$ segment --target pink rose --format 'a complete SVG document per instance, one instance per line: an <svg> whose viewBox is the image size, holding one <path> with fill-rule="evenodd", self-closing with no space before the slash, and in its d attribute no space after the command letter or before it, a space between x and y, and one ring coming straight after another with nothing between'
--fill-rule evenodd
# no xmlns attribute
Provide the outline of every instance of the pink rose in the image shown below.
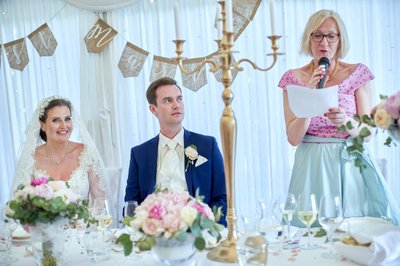
<svg viewBox="0 0 400 266"><path fill-rule="evenodd" d="M397 93L387 98L387 99L385 102L385 108L392 118L397 119L400 117L400 92L397 92Z"/></svg>
<svg viewBox="0 0 400 266"><path fill-rule="evenodd" d="M179 215L177 213L171 212L167 214L166 214L163 219L163 225L166 230L171 231L176 231L179 229L180 219Z"/></svg>
<svg viewBox="0 0 400 266"><path fill-rule="evenodd" d="M166 209L160 204L156 204L152 206L149 211L149 217L152 218L159 220L163 219L163 217L166 213Z"/></svg>
<svg viewBox="0 0 400 266"><path fill-rule="evenodd" d="M34 179L32 179L31 184L33 186L39 186L43 184L46 184L48 181L49 180L45 177L44 176Z"/></svg>
<svg viewBox="0 0 400 266"><path fill-rule="evenodd" d="M54 197L54 193L51 187L46 184L42 184L44 185L35 186L34 191L34 195L37 196L42 197L46 200L49 200L53 198Z"/></svg>
<svg viewBox="0 0 400 266"><path fill-rule="evenodd" d="M160 221L153 219L148 219L143 223L142 228L143 232L148 235L156 235L163 232L164 231L160 226Z"/></svg>

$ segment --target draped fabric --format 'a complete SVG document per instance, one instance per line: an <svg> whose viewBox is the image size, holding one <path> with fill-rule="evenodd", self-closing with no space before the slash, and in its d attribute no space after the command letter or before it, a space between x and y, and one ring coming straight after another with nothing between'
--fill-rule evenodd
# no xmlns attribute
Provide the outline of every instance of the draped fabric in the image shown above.
<svg viewBox="0 0 400 266"><path fill-rule="evenodd" d="M173 24L173 1L136 0L125 7L99 13L78 8L61 0L2 0L0 4L0 44L26 37L43 24L47 23L58 43L55 54L48 57L39 57L31 43L26 42L30 61L22 72L10 68L3 47L0 66L0 155L0 203L6 202L10 196L9 191L15 171L16 159L26 126L38 102L47 96L56 94L68 97L80 113L95 141L107 167L122 167L121 191L123 195L128 171L130 148L156 135L159 129L157 119L149 112L145 94L149 81L154 56L169 58L175 57L175 32ZM244 71L238 73L233 84L234 99L232 105L238 123L237 142L235 192L238 212L255 205L261 199L267 201L287 192L295 148L290 146L286 140L282 101L282 92L277 86L279 79L286 70L306 64L311 59L299 55L300 36L309 16L321 8L337 10L345 21L350 39L350 51L344 61L352 63L361 62L368 66L377 77L372 81L374 105L378 103L380 94L390 95L399 90L396 77L400 72L399 65L394 61L399 57L400 36L396 30L400 25L396 15L400 13L400 2L396 0L322 0L275 0L275 32L283 37L279 40L279 51L286 54L280 57L275 67L268 72L254 71L250 65L244 65ZM182 87L186 110L184 125L187 129L216 137L221 149L220 122L223 105L221 97L222 87L213 74L207 71L207 84L196 92ZM217 1L203 0L180 1L183 23L182 32L186 41L183 47L185 58L197 58L207 56L216 50L214 21ZM271 64L271 42L266 36L270 34L269 1L263 1L253 19L237 40L234 47L236 60L247 57L263 67ZM387 158L387 178L389 186L400 202L400 152L399 147L388 148L382 145L387 135L380 133L368 144L374 158ZM87 53L83 38L99 17L117 30L118 34L107 48L100 54ZM118 68L118 62L127 41L150 53L138 77L125 79ZM175 77L182 85L181 75L177 69Z"/></svg>

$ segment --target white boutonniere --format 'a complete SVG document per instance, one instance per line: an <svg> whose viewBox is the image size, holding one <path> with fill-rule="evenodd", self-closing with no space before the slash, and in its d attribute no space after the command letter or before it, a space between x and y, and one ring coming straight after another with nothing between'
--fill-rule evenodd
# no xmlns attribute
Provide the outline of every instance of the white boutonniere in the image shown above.
<svg viewBox="0 0 400 266"><path fill-rule="evenodd" d="M194 144L187 146L185 149L185 154L188 159L187 162L185 169L185 173L188 169L190 163L191 164L193 165L195 163L195 167L199 166L204 163L208 161L206 158L198 154L197 148ZM196 163L194 162L196 161Z"/></svg>

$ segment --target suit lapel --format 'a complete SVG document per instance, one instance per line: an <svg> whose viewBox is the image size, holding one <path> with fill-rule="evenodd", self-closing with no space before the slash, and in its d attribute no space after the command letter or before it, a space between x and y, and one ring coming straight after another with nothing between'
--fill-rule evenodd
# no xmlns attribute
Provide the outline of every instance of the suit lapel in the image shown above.
<svg viewBox="0 0 400 266"><path fill-rule="evenodd" d="M148 188L149 194L154 192L154 191L156 184L157 163L158 154L158 150L159 136L157 135L150 143L150 144L147 150L147 157L146 155L147 161L147 171L146 171L149 175L147 185L148 183Z"/></svg>
<svg viewBox="0 0 400 266"><path fill-rule="evenodd" d="M193 180L194 179L196 174L194 170L194 167L190 167L190 165L185 173L185 177L188 189L189 194L194 195ZM184 130L184 148L192 144L194 144L192 140L190 131ZM185 160L184 164L185 170L188 160L187 156L184 153Z"/></svg>

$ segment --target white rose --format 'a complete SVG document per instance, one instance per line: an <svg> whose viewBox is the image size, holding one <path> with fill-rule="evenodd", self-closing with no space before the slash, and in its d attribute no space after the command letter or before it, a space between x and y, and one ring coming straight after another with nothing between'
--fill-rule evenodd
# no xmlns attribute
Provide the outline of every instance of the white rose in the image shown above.
<svg viewBox="0 0 400 266"><path fill-rule="evenodd" d="M191 226L197 215L198 211L192 207L184 206L180 211L180 215L181 221L187 225L187 226Z"/></svg>
<svg viewBox="0 0 400 266"><path fill-rule="evenodd" d="M144 223L148 216L148 212L145 210L140 210L136 212L135 213L134 219L130 222L130 226L138 230L140 229L143 223Z"/></svg>
<svg viewBox="0 0 400 266"><path fill-rule="evenodd" d="M49 184L48 185L54 190L52 191L57 191L63 189L67 189L66 183L63 181L51 181L47 183Z"/></svg>
<svg viewBox="0 0 400 266"><path fill-rule="evenodd" d="M62 197L63 200L66 204L70 204L68 203L72 202L74 203L77 202L79 198L72 190L68 189L60 189L54 193L54 197L58 197L58 196Z"/></svg>
<svg viewBox="0 0 400 266"><path fill-rule="evenodd" d="M197 159L199 155L196 149L191 145L187 147L186 147L185 151L185 155L192 161Z"/></svg>
<svg viewBox="0 0 400 266"><path fill-rule="evenodd" d="M387 111L383 108L379 108L376 111L375 115L374 113L374 120L377 126L384 129L388 129L394 122L394 120Z"/></svg>

